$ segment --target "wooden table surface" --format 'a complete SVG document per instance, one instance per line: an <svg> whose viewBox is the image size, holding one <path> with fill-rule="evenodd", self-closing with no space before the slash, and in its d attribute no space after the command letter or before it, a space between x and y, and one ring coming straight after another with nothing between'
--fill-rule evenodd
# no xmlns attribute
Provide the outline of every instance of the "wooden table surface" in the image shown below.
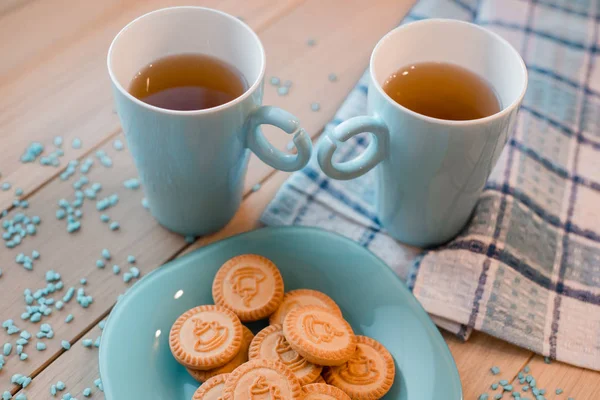
<svg viewBox="0 0 600 400"><path fill-rule="evenodd" d="M94 265L104 247L111 250L114 262L125 269L127 255L135 255L142 275L183 254L213 241L259 227L259 216L289 174L276 171L252 158L248 170L244 203L233 221L220 232L188 244L180 237L161 228L141 205L142 192L125 189L122 181L137 176L128 151L116 151L111 144L116 139L124 140L112 103L105 60L110 41L125 24L145 12L180 3L173 0L4 0L0 5L0 148L0 184L10 182L13 189L0 192L0 210L10 209L9 217L18 212L40 216L42 220L36 236L28 237L15 249L0 248L0 321L12 318L18 326L35 334L40 325L19 319L25 307L23 292L27 287L34 291L45 286L45 273L51 269L61 274L65 287L80 287L80 278L88 279L84 290L95 299L90 308L84 309L73 300L60 311L56 310L42 321L51 324L56 337L45 341L48 349L36 352L34 339L24 348L29 358L22 362L13 353L0 373L0 393L7 389L16 394L20 388L10 384L10 377L16 373L32 376L33 381L24 391L30 399L50 399L49 388L56 381L63 380L71 394L80 399L84 387L92 387L94 400L105 397L94 388L93 381L98 378L97 349L83 348L81 341L87 338L95 339L101 332L98 323L108 315L117 298L129 285L112 273L110 266L103 270ZM265 90L265 103L280 106L297 115L313 138L318 136L367 66L369 54L379 38L400 22L414 0L380 0L375 4L361 0L187 0L185 4L196 4L220 9L243 18L261 37L267 52L267 77L274 75L295 82L289 95L281 98L268 83ZM512 381L522 367L529 363L540 387L549 388L548 399L573 397L577 400L600 398L600 374L554 362L548 366L538 355L476 332L466 344L444 333L461 375L465 399L475 399L501 377ZM120 194L119 204L107 212L122 228L113 232L101 221L92 201L84 202L81 231L73 234L66 233L66 222L56 220L57 201L63 197L73 201L74 192L71 185L79 174L64 182L58 178L69 160L94 158L97 150L104 150L113 160L113 168L105 168L96 161L88 175L89 181L102 183L101 195ZM59 167L18 162L30 142L38 141L46 145L46 154L54 150L52 140L57 134L65 138ZM31 272L14 262L18 253L30 254L34 249L42 253ZM30 206L26 211L12 207L17 187L22 188ZM282 150L290 139L279 132L267 129L265 134ZM501 368L502 372L497 378L488 373L492 364ZM73 138L81 138L82 149L72 149ZM334 71L340 79L334 83L328 82L327 75ZM62 350L61 339L72 343L71 351ZM310 103L320 101L321 111L312 112ZM556 397L553 392L555 387L563 387L565 394ZM306 46L308 38L316 38L317 46ZM10 340L2 329L0 345ZM254 193L250 188L261 182L262 188ZM64 322L68 313L75 317L71 323ZM58 299L64 295L64 290L54 295Z"/></svg>

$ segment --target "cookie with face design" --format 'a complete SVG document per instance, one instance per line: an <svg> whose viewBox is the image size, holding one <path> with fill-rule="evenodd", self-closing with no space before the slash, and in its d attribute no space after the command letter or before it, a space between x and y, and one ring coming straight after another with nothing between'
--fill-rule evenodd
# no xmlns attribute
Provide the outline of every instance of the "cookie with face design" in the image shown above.
<svg viewBox="0 0 600 400"><path fill-rule="evenodd" d="M231 309L243 323L263 319L275 312L283 300L284 284L280 273L275 264L265 257L252 254L247 254L234 257L226 262L218 271L213 282L212 292L215 303Z"/></svg>

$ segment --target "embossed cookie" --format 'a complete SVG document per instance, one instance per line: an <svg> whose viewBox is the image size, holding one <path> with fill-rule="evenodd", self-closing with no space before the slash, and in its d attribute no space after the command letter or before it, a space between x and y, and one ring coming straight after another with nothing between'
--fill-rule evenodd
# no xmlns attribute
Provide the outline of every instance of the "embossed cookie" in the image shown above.
<svg viewBox="0 0 600 400"><path fill-rule="evenodd" d="M253 333L248 328L243 325L243 335L241 348L234 358L223 366L214 369L206 370L194 370L188 369L188 373L196 380L202 383L215 376L232 372L235 368L248 361L248 351L251 343L254 337Z"/></svg>
<svg viewBox="0 0 600 400"><path fill-rule="evenodd" d="M291 370L298 379L302 385L315 381L320 375L322 368L309 362L302 357L292 348L284 337L281 325L270 325L258 333L252 341L249 351L249 360L260 359L266 359L279 361Z"/></svg>
<svg viewBox="0 0 600 400"><path fill-rule="evenodd" d="M288 313L283 324L283 331L286 338L292 348L308 361L318 365L333 366L342 364L351 358L356 349L356 338L351 327L340 315L322 307L309 305L295 308Z"/></svg>
<svg viewBox="0 0 600 400"><path fill-rule="evenodd" d="M305 394L304 400L351 400L349 396L345 392L338 388L334 386L323 383L314 383L303 386L303 390Z"/></svg>
<svg viewBox="0 0 600 400"><path fill-rule="evenodd" d="M222 399L225 400L299 400L303 398L304 393L298 380L293 373L289 369L279 362L265 359L256 359L248 362L242 365L229 375L224 387Z"/></svg>
<svg viewBox="0 0 600 400"><path fill-rule="evenodd" d="M326 368L324 372L324 378L328 384L333 385L341 389L349 395L352 399L363 400L374 400L383 397L389 390L394 382L395 370L394 362L391 355L383 345L373 339L363 336L357 336L357 349L352 358L345 363L339 366Z"/></svg>
<svg viewBox="0 0 600 400"><path fill-rule="evenodd" d="M283 324L285 317L290 310L299 306L314 305L323 307L331 310L340 315L342 315L341 311L338 306L330 297L323 293L315 290L307 289L297 289L284 294L283 302L275 312L270 316L269 321L270 324Z"/></svg>
<svg viewBox="0 0 600 400"><path fill-rule="evenodd" d="M169 339L169 344L173 355L178 362L190 369L204 370L216 368L229 362L239 351L241 347L243 334L242 327L238 317L230 310L224 307L215 305L204 305L192 309L183 314L176 320L171 329Z"/></svg>
<svg viewBox="0 0 600 400"><path fill-rule="evenodd" d="M326 383L324 379L320 374L319 377L316 378L314 382L311 383Z"/></svg>
<svg viewBox="0 0 600 400"><path fill-rule="evenodd" d="M235 257L226 262L218 271L213 282L212 292L215 303L231 309L243 322L256 321L267 317L277 310L283 299L284 285L281 275L274 263L262 256L251 254L246 254Z"/></svg>
<svg viewBox="0 0 600 400"><path fill-rule="evenodd" d="M212 377L208 380L197 389L192 398L192 400L218 400L221 398L225 383L226 380L229 374L223 374Z"/></svg>

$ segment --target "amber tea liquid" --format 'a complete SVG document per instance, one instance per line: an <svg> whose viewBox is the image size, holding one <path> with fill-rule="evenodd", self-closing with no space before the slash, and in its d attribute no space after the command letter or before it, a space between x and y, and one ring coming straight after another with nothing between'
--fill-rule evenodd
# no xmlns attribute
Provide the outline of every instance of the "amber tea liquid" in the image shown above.
<svg viewBox="0 0 600 400"><path fill-rule="evenodd" d="M230 102L243 94L248 88L247 82L243 75L233 66L214 57L202 54L179 54L165 57L156 60L144 67L135 75L130 84L129 91L133 96L146 103L158 107L173 110L186 111L199 110L211 108Z"/></svg>
<svg viewBox="0 0 600 400"><path fill-rule="evenodd" d="M486 80L465 68L449 63L427 62L411 65L401 68L388 77L383 86L383 90L397 103L413 111L426 116L446 120L471 120L483 118L495 114L501 110L501 105L493 88Z"/></svg>

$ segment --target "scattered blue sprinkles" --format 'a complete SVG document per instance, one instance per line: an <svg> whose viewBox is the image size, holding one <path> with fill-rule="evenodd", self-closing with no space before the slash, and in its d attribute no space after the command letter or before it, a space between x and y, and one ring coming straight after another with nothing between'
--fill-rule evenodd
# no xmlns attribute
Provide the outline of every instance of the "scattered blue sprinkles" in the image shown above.
<svg viewBox="0 0 600 400"><path fill-rule="evenodd" d="M119 139L115 139L113 142L113 148L118 151L119 151L123 150L124 146L123 142Z"/></svg>
<svg viewBox="0 0 600 400"><path fill-rule="evenodd" d="M139 179L135 178L130 178L132 179L125 180L123 184L125 188L133 190L137 190L141 185Z"/></svg>
<svg viewBox="0 0 600 400"><path fill-rule="evenodd" d="M328 76L328 80L331 82L333 82L337 81L338 78L336 74L334 73L330 73Z"/></svg>
<svg viewBox="0 0 600 400"><path fill-rule="evenodd" d="M315 112L319 111L320 109L321 108L319 103L317 102L313 102L311 105L311 110Z"/></svg>
<svg viewBox="0 0 600 400"><path fill-rule="evenodd" d="M279 86L281 82L279 77L273 76L270 79L270 84L274 86Z"/></svg>
<svg viewBox="0 0 600 400"><path fill-rule="evenodd" d="M283 96L287 95L289 92L289 88L284 86L282 86L277 89L278 95Z"/></svg>

